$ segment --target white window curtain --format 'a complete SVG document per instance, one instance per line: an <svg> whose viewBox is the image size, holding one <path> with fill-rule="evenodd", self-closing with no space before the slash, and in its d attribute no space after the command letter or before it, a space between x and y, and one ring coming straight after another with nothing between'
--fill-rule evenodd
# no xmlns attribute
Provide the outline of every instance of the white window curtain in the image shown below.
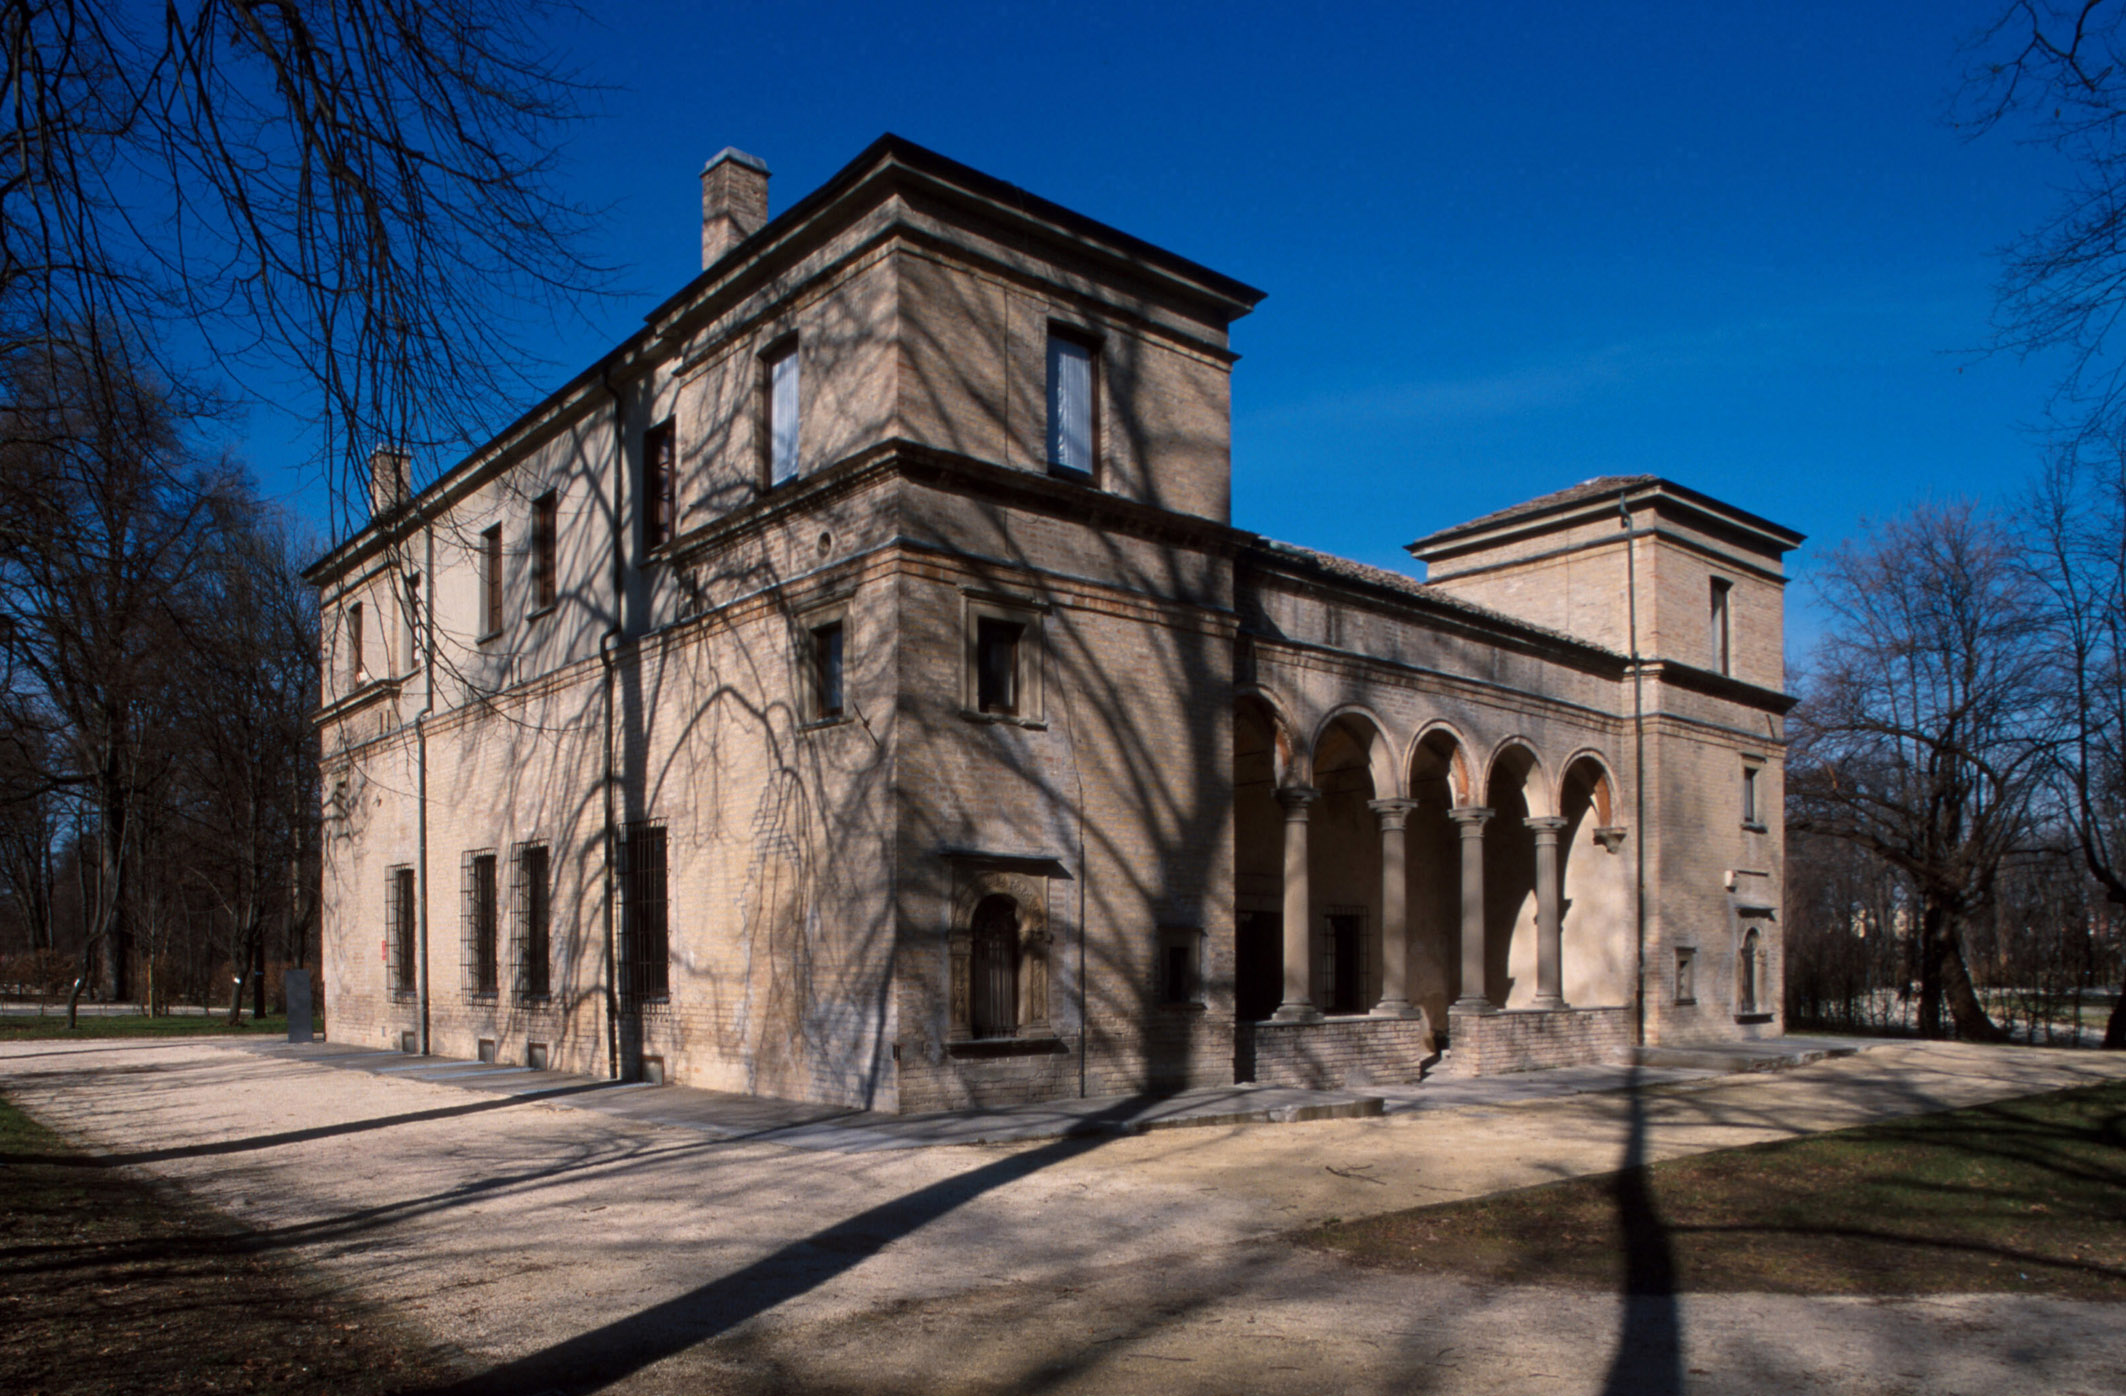
<svg viewBox="0 0 2126 1396"><path fill-rule="evenodd" d="M773 362L770 368L770 413L771 483L779 485L796 477L799 466L800 387L798 354L793 350Z"/></svg>
<svg viewBox="0 0 2126 1396"><path fill-rule="evenodd" d="M1048 457L1050 464L1090 474L1093 468L1092 355L1088 346L1053 334L1048 341L1047 383Z"/></svg>

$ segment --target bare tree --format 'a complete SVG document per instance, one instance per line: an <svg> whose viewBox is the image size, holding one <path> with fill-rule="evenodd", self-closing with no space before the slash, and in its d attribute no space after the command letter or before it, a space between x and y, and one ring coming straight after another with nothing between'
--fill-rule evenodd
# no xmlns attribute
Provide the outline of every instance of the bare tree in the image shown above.
<svg viewBox="0 0 2126 1396"><path fill-rule="evenodd" d="M2065 450L2053 461L2026 504L2032 584L2042 602L2043 668L2063 734L2049 765L2060 817L2084 866L2114 908L2126 911L2126 452ZM2104 1047L2126 1050L2126 983L2106 1025Z"/></svg>
<svg viewBox="0 0 2126 1396"><path fill-rule="evenodd" d="M103 0L22 0L0 9L0 56L7 82L0 110L0 354L65 337L82 325L115 325L133 345L207 342L191 363L243 367L243 381L281 398L293 382L320 425L320 464L332 472L340 509L363 497L362 460L372 445L459 450L485 437L501 404L521 396L525 313L558 309L599 278L572 250L585 217L550 189L550 166L579 91L538 34L560 7L534 0L175 0L159 8ZM189 379L171 354L152 364L166 385Z"/></svg>
<svg viewBox="0 0 2126 1396"><path fill-rule="evenodd" d="M210 506L219 486L196 470L166 397L141 375L117 371L126 361L122 342L92 331L25 349L0 362L0 639L5 642L14 714L41 734L54 760L22 779L69 793L92 814L97 852L93 876L84 876L83 982L101 951L107 989L116 996L126 989L125 887L136 845L131 816L168 767L155 718L174 666L184 663L184 602L214 518Z"/></svg>
<svg viewBox="0 0 2126 1396"><path fill-rule="evenodd" d="M1995 313L1996 345L2014 353L2062 350L2068 362L2052 406L2057 428L2066 439L2115 439L2126 422L2126 363L2111 351L2126 304L2126 0L2016 0L1967 46L1972 58L1958 102L1958 123L1975 135L2005 127L2066 156L2074 173L2056 208L2008 248Z"/></svg>
<svg viewBox="0 0 2126 1396"><path fill-rule="evenodd" d="M2035 601L2012 536L1968 504L1920 507L1829 556L1817 578L1818 591L1837 622L1819 646L1794 716L1789 825L1801 834L1829 834L1863 847L1908 876L1917 899L1921 1033L1941 1035L1944 1007L1958 1037L1995 1040L2001 1036L1975 995L1961 937L1964 921L1990 898L2003 858L2026 833L2049 741L2043 704L2033 682L2037 630Z"/></svg>

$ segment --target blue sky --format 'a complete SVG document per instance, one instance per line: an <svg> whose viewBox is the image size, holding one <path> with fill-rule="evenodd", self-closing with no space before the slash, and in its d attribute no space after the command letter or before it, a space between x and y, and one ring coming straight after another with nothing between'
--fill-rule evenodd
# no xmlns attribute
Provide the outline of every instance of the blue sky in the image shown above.
<svg viewBox="0 0 2126 1396"><path fill-rule="evenodd" d="M698 268L698 169L729 144L766 159L779 212L889 129L1265 289L1270 298L1235 327L1234 522L1381 565L1411 567L1400 546L1428 531L1601 473L1660 473L1804 531L1814 552L1927 495L2006 498L2031 475L2052 364L1984 356L2000 245L2041 218L2064 172L2052 155L1999 134L1969 142L1947 122L1967 40L1996 4L1875 4L1123 5L636 4L603 8L558 37L587 80L604 85L562 162L568 192L609 210L590 255L621 267L624 292L548 345L541 382L563 382ZM242 447L269 489L317 511L294 466L310 448L275 418L254 412Z"/></svg>

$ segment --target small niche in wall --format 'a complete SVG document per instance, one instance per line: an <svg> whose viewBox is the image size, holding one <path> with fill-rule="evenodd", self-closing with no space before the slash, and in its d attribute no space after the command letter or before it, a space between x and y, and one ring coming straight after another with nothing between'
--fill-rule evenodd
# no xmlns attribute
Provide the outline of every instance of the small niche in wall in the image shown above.
<svg viewBox="0 0 2126 1396"><path fill-rule="evenodd" d="M417 1034L410 1030L401 1032L399 1039L399 1050L406 1054L418 1054Z"/></svg>
<svg viewBox="0 0 2126 1396"><path fill-rule="evenodd" d="M664 1059L660 1056L645 1056L640 1059L639 1080L645 1085L663 1085L666 1079Z"/></svg>
<svg viewBox="0 0 2126 1396"><path fill-rule="evenodd" d="M1696 1004L1695 989L1695 965L1696 949L1692 947L1677 947L1675 954L1674 1002L1678 1005L1692 1005Z"/></svg>
<svg viewBox="0 0 2126 1396"><path fill-rule="evenodd" d="M493 1064L497 1059L497 1044L495 1040L483 1038L478 1040L477 1047L477 1059L482 1063Z"/></svg>
<svg viewBox="0 0 2126 1396"><path fill-rule="evenodd" d="M547 1070L549 1061L549 1051L547 1043L534 1042L527 1044L526 1055L526 1065L532 1070Z"/></svg>

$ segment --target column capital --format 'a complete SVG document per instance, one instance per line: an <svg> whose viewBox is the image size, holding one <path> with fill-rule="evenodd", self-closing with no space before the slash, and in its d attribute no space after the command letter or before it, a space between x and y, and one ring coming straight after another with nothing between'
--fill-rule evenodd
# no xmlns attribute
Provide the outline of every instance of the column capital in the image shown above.
<svg viewBox="0 0 2126 1396"><path fill-rule="evenodd" d="M1461 826L1463 837L1480 837L1483 825L1493 816L1494 811L1490 808L1469 806L1451 808L1447 811L1448 817Z"/></svg>
<svg viewBox="0 0 2126 1396"><path fill-rule="evenodd" d="M1321 790L1308 786L1285 786L1276 789L1275 798L1285 810L1287 819L1304 818L1307 807L1321 798Z"/></svg>
<svg viewBox="0 0 2126 1396"><path fill-rule="evenodd" d="M1616 854L1625 841L1627 830L1620 826L1606 826L1596 828L1592 833L1597 844L1612 854Z"/></svg>
<svg viewBox="0 0 2126 1396"><path fill-rule="evenodd" d="M1566 818L1558 816L1535 816L1525 818L1523 822L1525 826L1534 831L1538 842L1555 842L1558 833L1566 827L1569 822Z"/></svg>
<svg viewBox="0 0 2126 1396"><path fill-rule="evenodd" d="M1405 798L1389 798L1369 801L1368 808L1375 813L1384 832L1402 829L1409 815L1417 807L1417 800Z"/></svg>

